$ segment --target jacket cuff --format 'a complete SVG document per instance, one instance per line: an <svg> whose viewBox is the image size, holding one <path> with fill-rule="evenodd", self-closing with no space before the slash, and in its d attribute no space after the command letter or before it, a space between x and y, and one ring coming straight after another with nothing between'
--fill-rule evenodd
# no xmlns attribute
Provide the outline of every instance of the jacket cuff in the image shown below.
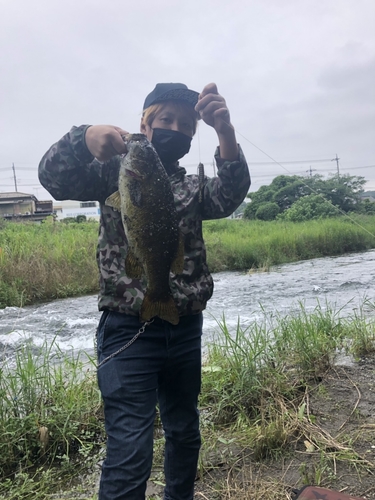
<svg viewBox="0 0 375 500"><path fill-rule="evenodd" d="M86 164L90 163L94 160L94 156L90 152L87 147L85 139L85 135L87 130L91 125L82 125L78 127L73 127L70 132L70 138L73 151L75 157L81 162Z"/></svg>
<svg viewBox="0 0 375 500"><path fill-rule="evenodd" d="M224 164L238 162L246 162L245 157L242 150L240 145L238 144L237 143L239 153L237 159L235 160L228 160L221 158L220 153L220 147L218 146L215 151L215 155L214 155L217 167L219 168L223 166Z"/></svg>

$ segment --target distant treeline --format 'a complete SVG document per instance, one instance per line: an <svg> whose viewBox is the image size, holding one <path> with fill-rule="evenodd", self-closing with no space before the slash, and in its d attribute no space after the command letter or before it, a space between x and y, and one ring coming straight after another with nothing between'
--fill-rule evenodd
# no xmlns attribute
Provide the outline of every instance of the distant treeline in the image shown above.
<svg viewBox="0 0 375 500"><path fill-rule="evenodd" d="M275 178L270 185L264 185L257 191L248 195L251 200L244 209L244 218L263 220L288 220L294 222L299 222L316 219L341 216L350 212L361 214L375 214L375 204L363 198L364 192L363 187L367 181L361 176L336 175L324 180L320 174L308 177L282 175Z"/></svg>

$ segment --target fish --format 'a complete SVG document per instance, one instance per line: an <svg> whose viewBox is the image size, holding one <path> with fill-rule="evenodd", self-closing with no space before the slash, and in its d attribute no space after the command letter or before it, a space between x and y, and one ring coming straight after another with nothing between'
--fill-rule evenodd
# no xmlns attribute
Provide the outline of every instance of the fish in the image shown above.
<svg viewBox="0 0 375 500"><path fill-rule="evenodd" d="M125 259L125 269L127 276L133 279L146 278L147 285L140 311L140 322L146 322L156 316L176 326L179 322L179 313L170 288L170 272L181 275L184 264L184 238L179 226L179 220L169 179L162 163L154 147L144 134L129 134L124 137L128 152L120 159L118 190L106 199L105 204L120 212L128 245L128 249Z"/></svg>

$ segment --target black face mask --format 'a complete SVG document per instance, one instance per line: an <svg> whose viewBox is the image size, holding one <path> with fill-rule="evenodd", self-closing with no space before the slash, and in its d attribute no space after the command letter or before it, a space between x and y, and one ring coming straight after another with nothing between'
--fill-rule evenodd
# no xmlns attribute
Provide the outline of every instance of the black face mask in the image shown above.
<svg viewBox="0 0 375 500"><path fill-rule="evenodd" d="M154 128L151 141L157 152L163 164L166 165L174 164L176 162L189 152L192 138L187 135L177 131L158 128Z"/></svg>

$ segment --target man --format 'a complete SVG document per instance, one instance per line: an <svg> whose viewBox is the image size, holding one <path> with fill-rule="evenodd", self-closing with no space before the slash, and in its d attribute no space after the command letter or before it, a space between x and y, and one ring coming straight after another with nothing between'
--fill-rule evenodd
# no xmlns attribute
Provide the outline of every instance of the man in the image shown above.
<svg viewBox="0 0 375 500"><path fill-rule="evenodd" d="M103 464L99 495L99 500L143 500L152 465L153 431L155 408L158 402L166 441L164 468L166 485L164 500L192 500L200 445L199 419L197 406L201 380L201 353L202 313L213 291L213 281L206 264L206 254L202 233L202 220L228 217L242 202L250 186L248 167L236 140L228 109L215 84L207 84L200 95L183 84L161 83L146 97L140 129L153 144L168 174L184 239L184 269L181 275L170 274L170 286L180 317L178 325L173 325L157 317L143 326L138 319L144 293L142 281L126 276L125 262L127 244L120 213L105 205L106 198L117 190L120 154L127 152L123 137L128 132L118 127L104 125L75 127L46 153L39 166L39 180L55 199L98 200L102 206L97 257L100 273L99 309L103 312L99 324L97 338L99 368L98 381L104 403L107 437L107 455ZM218 135L219 147L215 156L218 169L217 178L188 175L177 163L188 151L199 118L214 128Z"/></svg>

